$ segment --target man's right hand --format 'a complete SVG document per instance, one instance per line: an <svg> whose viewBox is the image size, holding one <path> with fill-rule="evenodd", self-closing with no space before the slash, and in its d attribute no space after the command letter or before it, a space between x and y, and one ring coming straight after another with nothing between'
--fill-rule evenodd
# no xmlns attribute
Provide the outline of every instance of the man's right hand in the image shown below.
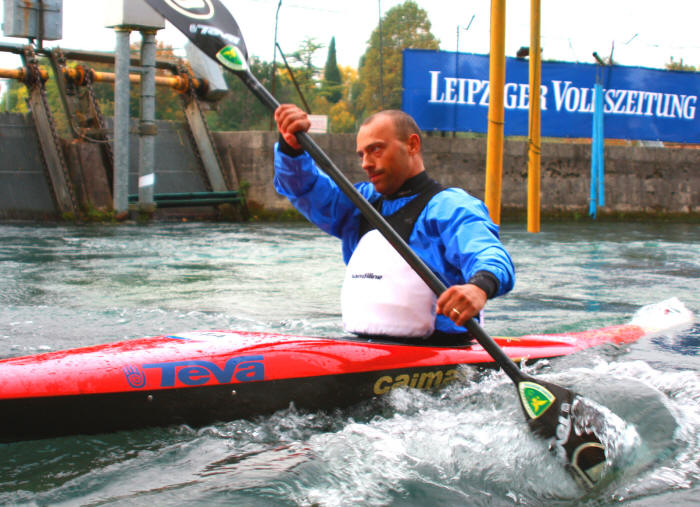
<svg viewBox="0 0 700 507"><path fill-rule="evenodd" d="M283 104L274 111L274 118L277 124L280 133L287 144L295 149L300 150L301 148L296 138L296 133L301 132L307 132L310 128L311 124L307 114L297 106L293 104Z"/></svg>

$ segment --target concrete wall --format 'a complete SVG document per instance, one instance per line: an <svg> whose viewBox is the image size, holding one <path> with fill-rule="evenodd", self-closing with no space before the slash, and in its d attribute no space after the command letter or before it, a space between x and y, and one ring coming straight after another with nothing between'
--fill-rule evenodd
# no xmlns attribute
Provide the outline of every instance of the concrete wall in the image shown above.
<svg viewBox="0 0 700 507"><path fill-rule="evenodd" d="M668 213L700 216L700 149L610 146L605 149L606 211L632 213ZM36 218L57 216L51 188L43 165L31 116L0 113L0 218ZM271 211L282 211L290 208L288 201L278 196L273 187L273 146L278 136L273 132L218 132L213 134L226 170L234 169L239 181L247 183L249 201ZM546 143L542 146L541 167L542 209L544 213L563 211L587 213L589 193L591 148L589 144ZM466 139L446 137L426 137L424 147L426 167L432 176L446 185L461 187L483 199L486 152L486 139ZM185 125L158 121L158 135L156 139L156 193L206 191L201 168ZM520 141L506 141L504 157L502 207L506 210L525 210L527 202L527 143ZM365 177L355 151L355 136L351 134L315 135L316 140L352 182L363 181ZM87 174L93 154L88 153L95 146L66 142L64 147L72 175ZM138 173L138 138L132 135L129 186L130 193L136 193ZM103 177L92 182L103 184ZM71 150L85 151L77 154Z"/></svg>
<svg viewBox="0 0 700 507"><path fill-rule="evenodd" d="M605 169L606 211L612 212L700 214L700 149L644 147L608 146L605 150ZM572 211L587 212L590 187L591 145L553 142L543 144L541 158L541 180L542 210L546 212ZM270 209L280 210L289 208L288 202L276 194L272 186L273 168L272 147L278 136L274 132L219 132L214 137L220 149L230 151L239 179L250 183L248 198ZM446 185L461 187L483 200L485 182L486 140L445 137L426 137L424 144L425 165L431 176ZM523 141L506 141L504 154L502 205L504 209L525 210L527 206L527 143ZM350 134L314 135L317 142L352 182L362 181L365 177L355 151L355 136Z"/></svg>

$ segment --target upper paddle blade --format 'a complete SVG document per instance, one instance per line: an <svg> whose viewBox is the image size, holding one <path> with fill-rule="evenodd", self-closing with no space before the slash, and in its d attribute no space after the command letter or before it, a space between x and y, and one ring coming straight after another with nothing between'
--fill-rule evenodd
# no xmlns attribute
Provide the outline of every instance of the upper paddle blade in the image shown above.
<svg viewBox="0 0 700 507"><path fill-rule="evenodd" d="M580 397L574 393L559 386L528 377L517 384L521 405L532 430L540 436L553 439L553 445L565 459L573 475L586 487L594 487L602 477L606 460L605 447L591 429L578 420L582 415L575 410L579 404Z"/></svg>
<svg viewBox="0 0 700 507"><path fill-rule="evenodd" d="M245 43L237 23L228 10L221 4L220 0L146 0L151 7L163 16L191 40L193 44L214 60L235 71L242 71L247 69L248 52Z"/></svg>

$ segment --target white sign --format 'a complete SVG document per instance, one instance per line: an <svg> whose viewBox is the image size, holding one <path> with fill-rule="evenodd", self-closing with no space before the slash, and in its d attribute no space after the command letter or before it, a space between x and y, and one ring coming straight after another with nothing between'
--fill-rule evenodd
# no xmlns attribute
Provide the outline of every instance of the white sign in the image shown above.
<svg viewBox="0 0 700 507"><path fill-rule="evenodd" d="M328 115L308 115L311 122L310 133L324 133L324 134L328 132Z"/></svg>

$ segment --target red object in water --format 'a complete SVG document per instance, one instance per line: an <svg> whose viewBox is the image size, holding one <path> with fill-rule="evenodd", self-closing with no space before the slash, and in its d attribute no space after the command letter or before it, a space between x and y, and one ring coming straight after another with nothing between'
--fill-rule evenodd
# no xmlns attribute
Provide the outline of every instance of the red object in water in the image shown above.
<svg viewBox="0 0 700 507"><path fill-rule="evenodd" d="M496 366L490 356L477 344L454 347L439 347L363 340L358 338L324 338L238 331L204 331L145 338L23 357L0 360L0 442L178 424L200 425L270 413L294 403L296 407L314 410L348 406L399 387L437 388L459 378L459 365ZM517 361L563 356L604 343L631 343L645 335L644 328L632 325L620 325L584 332L495 339L508 356Z"/></svg>

